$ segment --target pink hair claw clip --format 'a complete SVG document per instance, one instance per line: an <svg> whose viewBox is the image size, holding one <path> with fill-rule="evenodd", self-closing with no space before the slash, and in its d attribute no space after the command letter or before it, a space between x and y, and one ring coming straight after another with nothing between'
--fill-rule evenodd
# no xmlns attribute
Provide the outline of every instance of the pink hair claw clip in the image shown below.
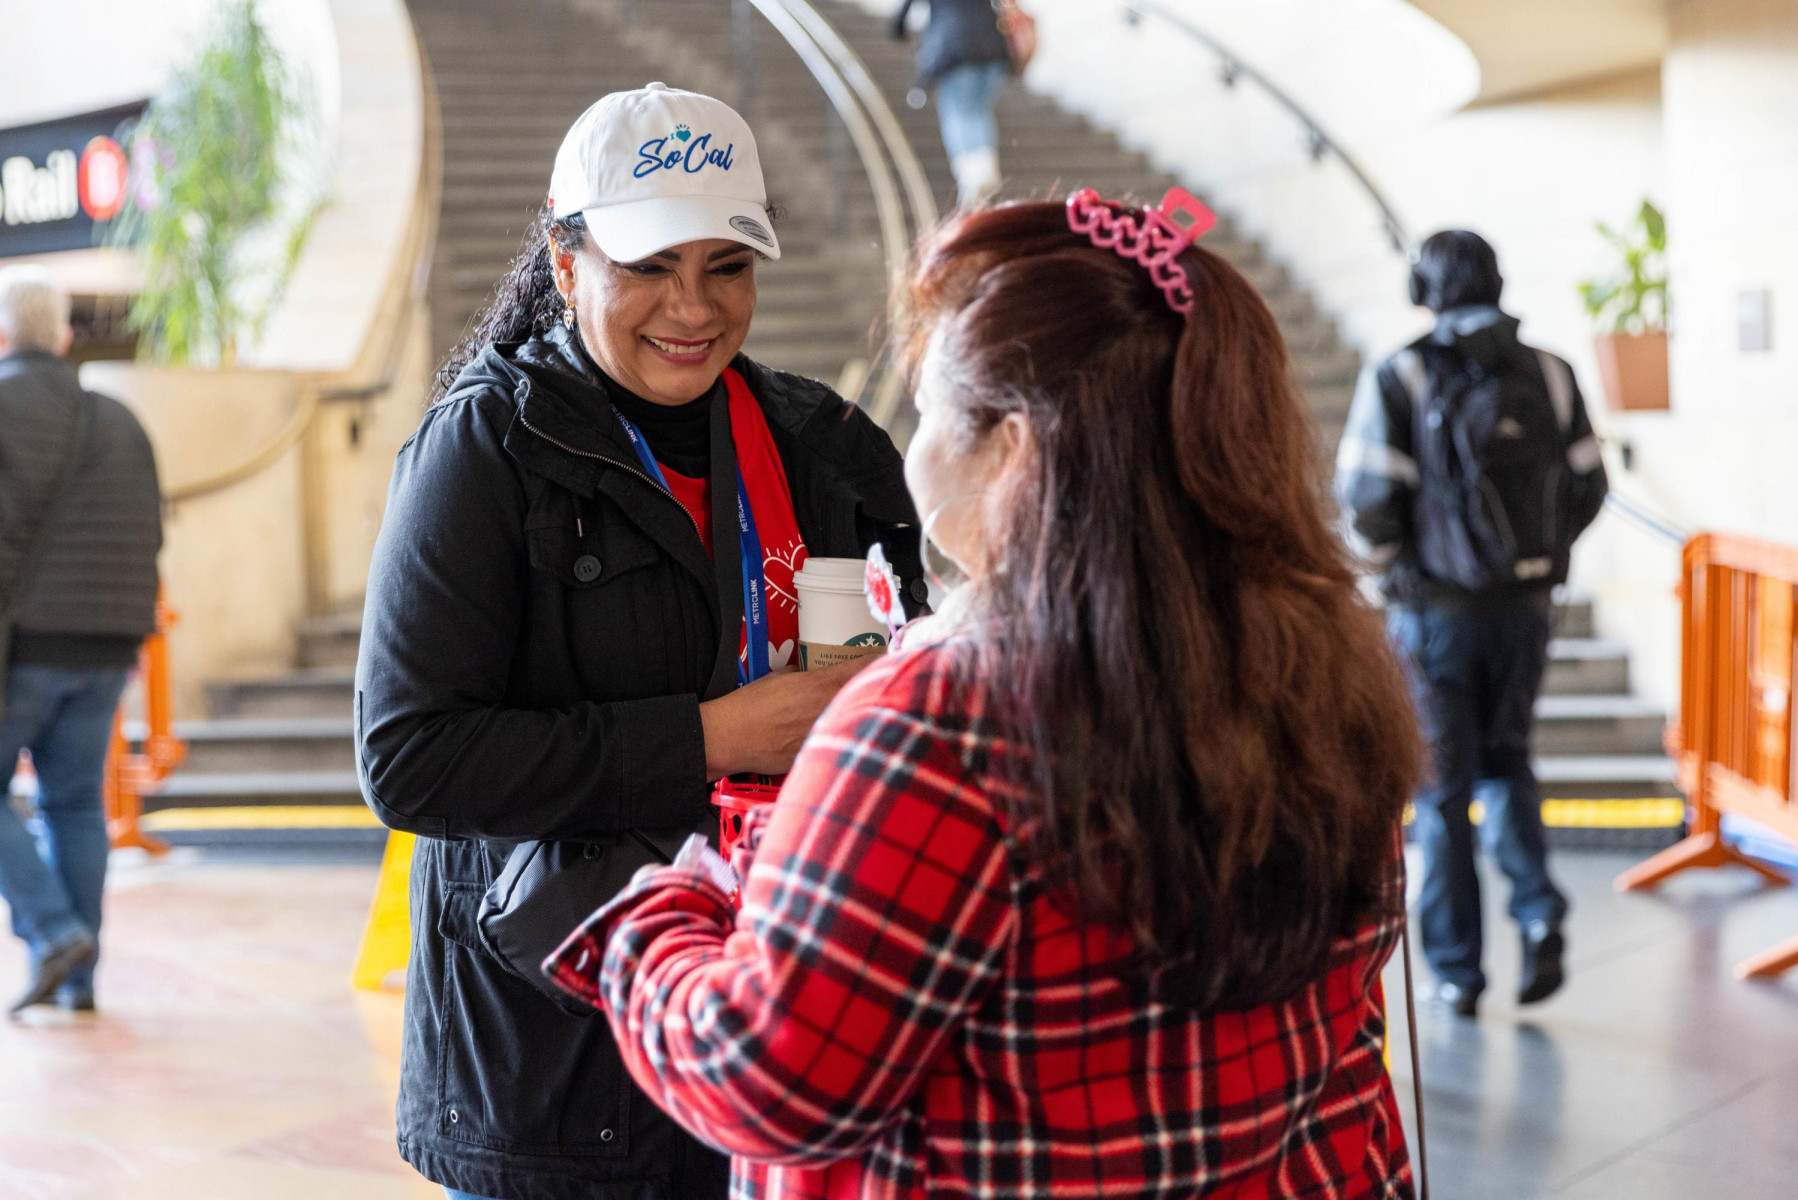
<svg viewBox="0 0 1798 1200"><path fill-rule="evenodd" d="M1218 223L1216 215L1183 188L1170 188L1157 208L1143 209L1140 227L1135 211L1117 202L1104 200L1092 188L1074 192L1067 200L1068 223L1074 232L1084 234L1098 247L1107 248L1147 269L1154 283L1163 291L1171 308L1183 316L1190 314L1194 298L1188 274L1177 257Z"/></svg>

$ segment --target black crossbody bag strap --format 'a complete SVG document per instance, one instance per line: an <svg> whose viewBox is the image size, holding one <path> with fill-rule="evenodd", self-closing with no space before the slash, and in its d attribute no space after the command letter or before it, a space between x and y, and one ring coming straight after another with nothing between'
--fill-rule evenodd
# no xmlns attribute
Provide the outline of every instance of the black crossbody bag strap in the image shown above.
<svg viewBox="0 0 1798 1200"><path fill-rule="evenodd" d="M0 682L10 659L10 648L14 621L47 550L49 530L67 501L91 430L93 402L91 395L81 390L77 403L73 429L48 498L28 541L13 578L11 590L0 607ZM0 685L0 713L4 713L4 688Z"/></svg>
<svg viewBox="0 0 1798 1200"><path fill-rule="evenodd" d="M1399 951L1403 965L1408 1040L1417 1141L1417 1151L1414 1164L1419 1185L1418 1200L1429 1200L1429 1191L1423 1086L1417 1028L1415 992L1409 930L1409 912L1405 900L1404 844L1402 828L1396 835L1401 870L1400 879L1401 934ZM1390 1039L1390 1020L1386 1034Z"/></svg>

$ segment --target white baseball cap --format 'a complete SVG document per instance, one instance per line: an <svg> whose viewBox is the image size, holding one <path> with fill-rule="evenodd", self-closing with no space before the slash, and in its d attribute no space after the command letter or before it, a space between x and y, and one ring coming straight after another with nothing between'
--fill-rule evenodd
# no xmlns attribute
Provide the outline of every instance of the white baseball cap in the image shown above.
<svg viewBox="0 0 1798 1200"><path fill-rule="evenodd" d="M573 123L557 154L550 184L550 207L557 218L582 212L595 243L613 261L634 263L675 245L702 239L732 239L778 260L781 252L766 212L767 192L753 135L743 117L720 100L653 82L638 90L608 94L594 104Z"/></svg>

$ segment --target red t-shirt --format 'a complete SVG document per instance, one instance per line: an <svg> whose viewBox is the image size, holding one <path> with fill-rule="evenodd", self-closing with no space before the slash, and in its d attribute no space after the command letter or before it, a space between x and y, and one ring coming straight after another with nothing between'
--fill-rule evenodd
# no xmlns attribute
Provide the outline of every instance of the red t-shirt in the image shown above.
<svg viewBox="0 0 1798 1200"><path fill-rule="evenodd" d="M693 478L680 474L658 460L671 492L693 519L698 529L702 543L709 557L713 551L713 542L710 525L710 495L709 480Z"/></svg>

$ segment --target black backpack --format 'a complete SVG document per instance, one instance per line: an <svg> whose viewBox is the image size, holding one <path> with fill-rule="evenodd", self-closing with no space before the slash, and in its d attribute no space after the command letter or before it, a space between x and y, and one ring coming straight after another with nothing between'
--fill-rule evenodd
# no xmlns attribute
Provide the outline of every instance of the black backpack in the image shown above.
<svg viewBox="0 0 1798 1200"><path fill-rule="evenodd" d="M1564 429L1543 363L1527 348L1485 364L1444 346L1426 344L1416 351L1423 356L1425 393L1414 398L1414 454L1420 477L1413 515L1417 552L1424 574L1474 592L1501 586L1553 581L1572 544L1566 519L1571 481L1567 462Z"/></svg>

